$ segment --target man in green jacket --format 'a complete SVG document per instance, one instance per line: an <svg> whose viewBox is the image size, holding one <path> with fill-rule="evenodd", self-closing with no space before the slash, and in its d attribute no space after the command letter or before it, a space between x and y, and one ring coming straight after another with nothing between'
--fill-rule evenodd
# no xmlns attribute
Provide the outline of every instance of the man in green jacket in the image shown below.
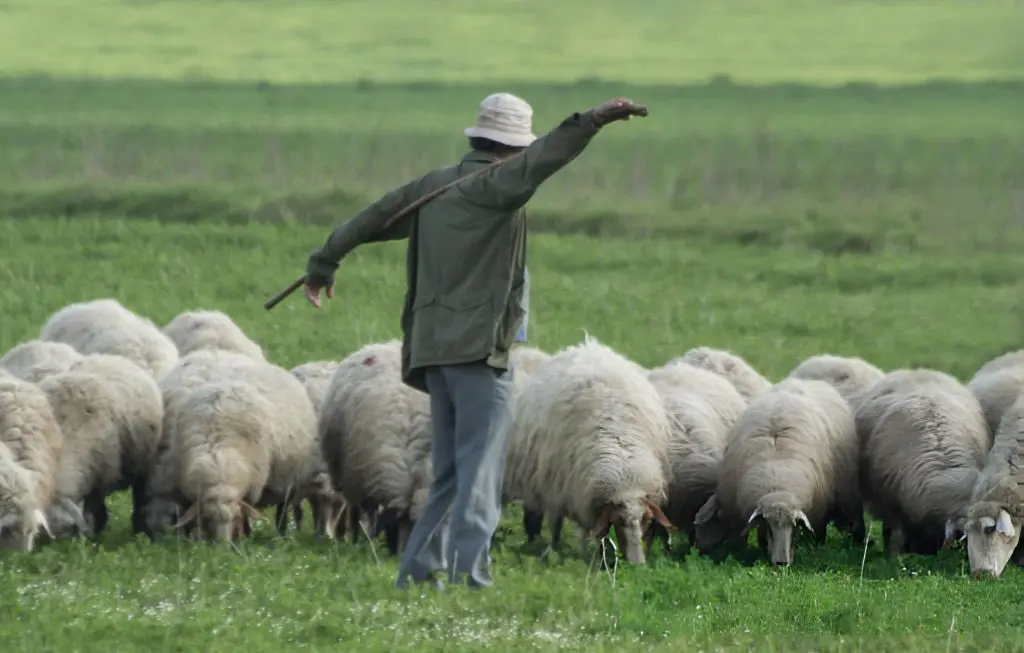
<svg viewBox="0 0 1024 653"><path fill-rule="evenodd" d="M524 315L523 298L527 238L524 206L543 182L581 153L604 124L647 114L647 109L622 98L605 102L588 111L573 113L540 139L532 134L532 109L522 98L499 92L482 100L475 125L465 130L472 149L457 164L432 171L388 193L333 232L308 261L305 292L308 300L319 309L321 289L331 298L335 272L342 258L361 244L407 238L407 292L401 319L403 382L430 395L433 434L432 445L433 480L426 507L407 541L396 586L405 587L410 576L415 583L440 582L436 574L447 569L450 584L466 573L470 587L490 586L489 546L500 519L505 452L511 417L512 374L507 357ZM390 218L420 198L473 172L437 197L395 222Z"/></svg>

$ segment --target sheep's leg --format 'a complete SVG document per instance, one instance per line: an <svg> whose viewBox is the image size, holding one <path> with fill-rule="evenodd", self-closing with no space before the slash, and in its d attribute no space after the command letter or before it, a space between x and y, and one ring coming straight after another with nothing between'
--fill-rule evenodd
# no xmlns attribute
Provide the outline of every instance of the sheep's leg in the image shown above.
<svg viewBox="0 0 1024 653"><path fill-rule="evenodd" d="M292 512L295 524L296 531L301 531L301 526L303 521L304 513L301 501L295 503L292 507Z"/></svg>
<svg viewBox="0 0 1024 653"><path fill-rule="evenodd" d="M288 505L283 502L276 504L276 527L279 535L283 537L287 534L288 528Z"/></svg>
<svg viewBox="0 0 1024 653"><path fill-rule="evenodd" d="M321 539L325 534L328 526L327 521L329 518L326 508L326 502L322 497L316 496L310 496L309 501L313 518L314 532L316 538Z"/></svg>
<svg viewBox="0 0 1024 653"><path fill-rule="evenodd" d="M524 509L523 516L523 525L527 538L527 543L531 544L535 541L537 537L541 535L543 522L543 513L536 511Z"/></svg>
<svg viewBox="0 0 1024 653"><path fill-rule="evenodd" d="M105 498L103 494L97 490L84 497L84 512L91 517L92 523L91 525L94 538L99 536L106 528L109 518L109 514L105 502Z"/></svg>
<svg viewBox="0 0 1024 653"><path fill-rule="evenodd" d="M564 522L564 517L558 516L551 520L551 548L557 548L561 545Z"/></svg>
<svg viewBox="0 0 1024 653"><path fill-rule="evenodd" d="M403 519L396 525L397 535L397 553L402 553L405 549L410 535L413 528L413 523L408 519Z"/></svg>
<svg viewBox="0 0 1024 653"><path fill-rule="evenodd" d="M391 555L396 556L399 554L400 538L398 523L389 523L384 529L388 551Z"/></svg>
<svg viewBox="0 0 1024 653"><path fill-rule="evenodd" d="M146 494L146 478L135 480L131 485L132 505L131 521L132 535L143 533L151 539L153 539L153 534L147 525L144 513L145 506L148 502Z"/></svg>
<svg viewBox="0 0 1024 653"><path fill-rule="evenodd" d="M757 526L757 536L758 548L761 554L770 560L771 558L768 543L768 532L769 526L763 522Z"/></svg>
<svg viewBox="0 0 1024 653"><path fill-rule="evenodd" d="M352 544L357 544L361 535L361 516L362 511L361 507L356 505L351 505L349 508L348 520L351 531L352 539Z"/></svg>

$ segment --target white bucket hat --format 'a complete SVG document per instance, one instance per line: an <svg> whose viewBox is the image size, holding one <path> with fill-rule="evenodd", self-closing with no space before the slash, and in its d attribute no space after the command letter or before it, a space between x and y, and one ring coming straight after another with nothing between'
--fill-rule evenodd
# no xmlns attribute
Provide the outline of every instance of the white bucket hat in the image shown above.
<svg viewBox="0 0 1024 653"><path fill-rule="evenodd" d="M532 132L532 107L523 99L508 93L495 93L487 97L480 103L476 124L464 130L465 135L469 137L482 137L512 147L527 147L537 138Z"/></svg>

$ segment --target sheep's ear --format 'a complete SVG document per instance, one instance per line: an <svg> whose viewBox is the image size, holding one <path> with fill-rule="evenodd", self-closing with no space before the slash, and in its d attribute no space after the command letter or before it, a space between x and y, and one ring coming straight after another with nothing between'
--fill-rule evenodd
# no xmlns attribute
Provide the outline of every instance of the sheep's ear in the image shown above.
<svg viewBox="0 0 1024 653"><path fill-rule="evenodd" d="M795 515L796 519L802 523L807 529L813 533L814 531L809 519L806 515L803 510L798 510Z"/></svg>
<svg viewBox="0 0 1024 653"><path fill-rule="evenodd" d="M596 539L603 537L606 535L611 526L612 516L612 506L606 506L602 512L594 528L589 532L588 537Z"/></svg>
<svg viewBox="0 0 1024 653"><path fill-rule="evenodd" d="M645 502L645 508L648 516L654 519L659 524L667 530L672 530L674 527L664 514L660 507L647 499Z"/></svg>
<svg viewBox="0 0 1024 653"><path fill-rule="evenodd" d="M179 529L183 528L198 517L199 509L199 503L195 501L173 526L174 529Z"/></svg>
<svg viewBox="0 0 1024 653"><path fill-rule="evenodd" d="M34 511L33 515L37 525L46 533L49 538L53 539L53 535L45 516L43 512L38 509Z"/></svg>
<svg viewBox="0 0 1024 653"><path fill-rule="evenodd" d="M263 518L260 512L255 508L244 500L241 504L242 511L246 519L248 519L251 521L257 521Z"/></svg>
<svg viewBox="0 0 1024 653"><path fill-rule="evenodd" d="M699 526L707 523L717 514L717 498L715 494L712 494L711 496L698 511L695 516L694 524Z"/></svg>
<svg viewBox="0 0 1024 653"><path fill-rule="evenodd" d="M92 529L86 521L83 511L77 504L66 497L61 497L58 502L56 507L58 511L64 512L63 517L75 525L80 532L92 536Z"/></svg>
<svg viewBox="0 0 1024 653"><path fill-rule="evenodd" d="M1013 537L1016 535L1016 531L1011 521L1010 516L1006 510L1001 509L997 518L995 528L996 526L996 531L1008 537Z"/></svg>

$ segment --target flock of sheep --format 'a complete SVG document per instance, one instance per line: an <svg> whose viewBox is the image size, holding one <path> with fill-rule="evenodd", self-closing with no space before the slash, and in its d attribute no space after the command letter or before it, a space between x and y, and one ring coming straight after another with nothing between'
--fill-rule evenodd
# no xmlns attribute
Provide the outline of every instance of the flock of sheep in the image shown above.
<svg viewBox="0 0 1024 653"><path fill-rule="evenodd" d="M972 573L999 576L1011 559L1024 565L1020 533L1024 512L1024 351L1008 353L984 365L966 386L945 372L927 369L882 370L856 357L812 356L774 384L733 353L700 346L656 369L646 369L590 337L552 355L524 345L510 352L515 372L514 424L506 456L504 501L522 501L527 539L535 540L546 517L557 547L566 516L582 528L581 549L615 530L615 543L631 563L643 563L656 537L671 547L670 530L681 529L701 553L740 543L756 528L760 548L773 564L792 564L797 532L804 530L823 543L829 522L849 533L853 546L865 546L865 510L882 521L885 552L931 554L965 539ZM366 345L339 361L313 361L289 371L273 364L228 316L218 311L184 311L161 329L111 298L69 305L50 316L37 338L18 344L0 359L0 546L30 552L42 538L97 537L107 525L106 496L130 488L132 531L156 538L169 531L228 542L248 534L261 509L274 506L278 533L286 534L291 513L299 529L308 502L316 535L333 538L386 535L389 551L399 553L428 496L431 480L429 397L401 383L399 341Z"/></svg>

